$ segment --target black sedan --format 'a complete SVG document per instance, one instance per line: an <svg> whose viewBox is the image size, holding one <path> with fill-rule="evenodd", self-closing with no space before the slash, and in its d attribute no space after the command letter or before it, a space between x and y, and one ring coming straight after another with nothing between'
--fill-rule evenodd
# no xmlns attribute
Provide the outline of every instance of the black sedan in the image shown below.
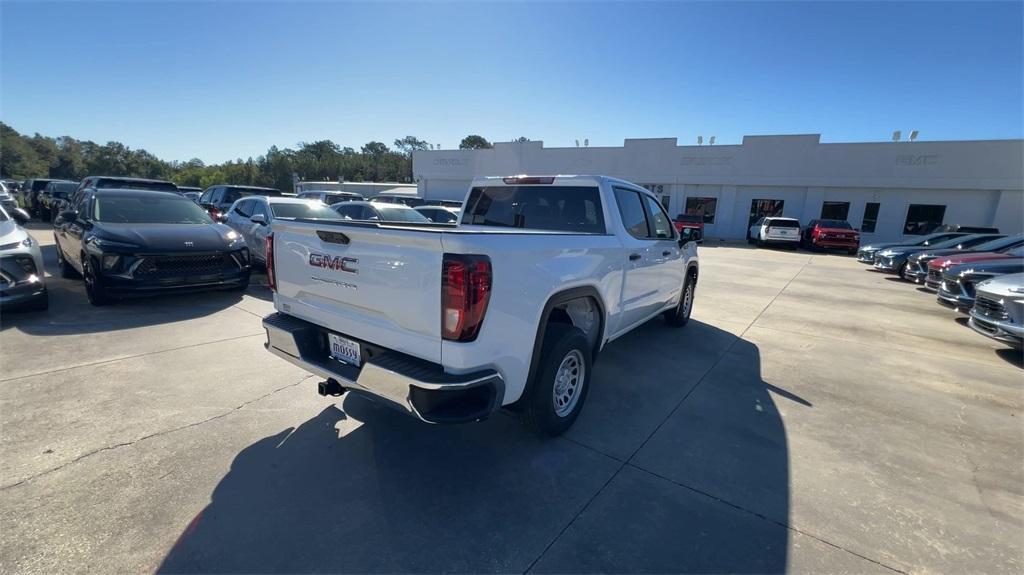
<svg viewBox="0 0 1024 575"><path fill-rule="evenodd" d="M976 262L966 263L949 267L943 274L941 283L938 290L937 299L939 303L955 309L964 313L968 312L974 304L976 285L985 280L1002 275L1019 273L1024 272L1024 247L1009 251L1006 258L992 259Z"/></svg>
<svg viewBox="0 0 1024 575"><path fill-rule="evenodd" d="M54 224L59 266L63 277L82 276L85 281L87 296L93 305L103 305L120 296L215 289L244 289L248 286L251 266L248 249L243 238L228 226L216 222L199 206L177 193L134 190L99 190L87 190L71 209L59 214Z"/></svg>

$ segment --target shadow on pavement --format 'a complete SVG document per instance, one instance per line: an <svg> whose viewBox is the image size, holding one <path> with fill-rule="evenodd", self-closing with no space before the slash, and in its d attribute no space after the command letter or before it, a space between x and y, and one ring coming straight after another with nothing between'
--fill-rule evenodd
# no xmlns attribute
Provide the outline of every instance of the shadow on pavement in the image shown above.
<svg viewBox="0 0 1024 575"><path fill-rule="evenodd" d="M570 440L537 440L504 411L477 425L430 426L350 393L339 408L332 405L299 426L262 439L241 451L201 512L185 527L157 572L525 572L543 555L537 569L560 571L691 571L780 572L786 570L789 530L777 523L736 507L765 509L768 517L788 518L789 488L787 443L783 423L771 396L782 391L761 381L758 347L738 339L723 360L663 427L664 412L650 423L658 443L670 445L665 468L657 477ZM685 348L673 357L647 353L646 361L661 364L666 375L687 358ZM629 379L600 381L603 386L631 386ZM692 408L700 415L680 420L675 416ZM684 329L663 332L685 342ZM662 385L677 386L682 383L666 376ZM807 402L791 394L782 394L806 406Z"/></svg>
<svg viewBox="0 0 1024 575"><path fill-rule="evenodd" d="M995 351L996 355L1010 364L1020 368L1024 368L1024 350L1012 348L1003 348Z"/></svg>

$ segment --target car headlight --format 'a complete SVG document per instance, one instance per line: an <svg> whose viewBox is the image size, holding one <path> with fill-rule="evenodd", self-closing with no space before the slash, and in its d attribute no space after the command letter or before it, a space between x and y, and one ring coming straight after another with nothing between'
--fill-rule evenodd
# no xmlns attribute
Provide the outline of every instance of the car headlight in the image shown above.
<svg viewBox="0 0 1024 575"><path fill-rule="evenodd" d="M140 249L140 246L124 242L120 242L106 239L93 237L90 242L101 248L128 249Z"/></svg>
<svg viewBox="0 0 1024 575"><path fill-rule="evenodd" d="M227 242L229 248L234 247L241 245L244 245L244 238L233 229L225 234L225 239Z"/></svg>

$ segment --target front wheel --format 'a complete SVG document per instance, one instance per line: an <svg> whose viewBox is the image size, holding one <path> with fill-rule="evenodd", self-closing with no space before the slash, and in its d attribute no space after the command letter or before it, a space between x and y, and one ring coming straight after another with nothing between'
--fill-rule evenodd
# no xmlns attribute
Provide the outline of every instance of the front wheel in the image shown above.
<svg viewBox="0 0 1024 575"><path fill-rule="evenodd" d="M103 306L109 303L110 299L103 284L102 279L96 272L93 264L91 258L83 257L83 276L85 283L87 297L90 303L94 306Z"/></svg>
<svg viewBox="0 0 1024 575"><path fill-rule="evenodd" d="M572 426L581 411L588 392L592 365L591 353L588 340L582 330L569 324L553 323L546 330L537 373L525 402L522 418L525 424L541 437L552 437L562 434Z"/></svg>
<svg viewBox="0 0 1024 575"><path fill-rule="evenodd" d="M692 309L695 293L695 282L693 276L688 274L683 286L679 301L676 307L663 313L663 316L668 324L673 327L684 327L688 322Z"/></svg>
<svg viewBox="0 0 1024 575"><path fill-rule="evenodd" d="M898 274L901 279L906 280L908 279L906 275L907 268L908 266L908 262L904 262L899 268L898 270Z"/></svg>

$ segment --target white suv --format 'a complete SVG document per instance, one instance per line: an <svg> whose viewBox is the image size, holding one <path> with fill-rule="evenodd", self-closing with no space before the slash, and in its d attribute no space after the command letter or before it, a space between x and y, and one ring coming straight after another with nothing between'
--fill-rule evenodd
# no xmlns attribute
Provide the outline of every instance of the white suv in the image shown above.
<svg viewBox="0 0 1024 575"><path fill-rule="evenodd" d="M785 245L795 249L799 246L801 237L799 221L793 218L777 217L762 217L756 221L750 227L747 234L747 242L759 246L771 243Z"/></svg>

